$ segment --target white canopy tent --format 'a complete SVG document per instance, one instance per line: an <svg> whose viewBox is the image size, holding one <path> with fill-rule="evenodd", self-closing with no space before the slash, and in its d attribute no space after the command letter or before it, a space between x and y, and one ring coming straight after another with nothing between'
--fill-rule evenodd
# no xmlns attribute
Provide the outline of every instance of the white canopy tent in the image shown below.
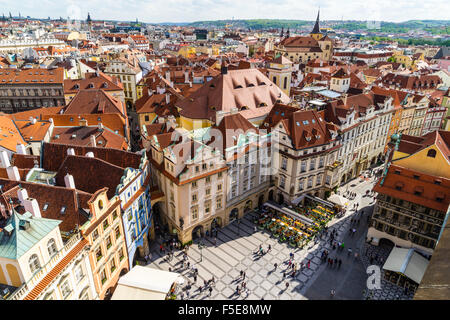
<svg viewBox="0 0 450 320"><path fill-rule="evenodd" d="M177 273L165 271L137 265L134 267L126 274L119 279L117 287L112 297L112 300L164 300L175 282L180 283L184 280L181 275Z"/></svg>
<svg viewBox="0 0 450 320"><path fill-rule="evenodd" d="M339 206L343 207L348 205L349 204L349 200L346 198L337 194L333 194L327 199L328 201L333 203Z"/></svg>
<svg viewBox="0 0 450 320"><path fill-rule="evenodd" d="M384 270L392 271L400 273L404 275L418 284L420 283L429 263L429 261L418 253L413 249L394 247L392 250L383 267Z"/></svg>
<svg viewBox="0 0 450 320"><path fill-rule="evenodd" d="M309 225L313 224L313 222L311 219L304 217L292 210L288 208L279 206L273 203L267 202L263 205L266 206L281 212L291 217L301 221L306 224Z"/></svg>

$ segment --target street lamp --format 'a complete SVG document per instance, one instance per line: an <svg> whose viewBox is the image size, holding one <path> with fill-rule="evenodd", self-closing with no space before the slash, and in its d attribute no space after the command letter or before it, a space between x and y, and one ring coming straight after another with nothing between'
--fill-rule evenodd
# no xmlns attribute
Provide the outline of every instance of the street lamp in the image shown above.
<svg viewBox="0 0 450 320"><path fill-rule="evenodd" d="M202 250L205 246L201 240L198 245L198 247L200 251L200 256L201 254L200 258L200 262L202 262Z"/></svg>

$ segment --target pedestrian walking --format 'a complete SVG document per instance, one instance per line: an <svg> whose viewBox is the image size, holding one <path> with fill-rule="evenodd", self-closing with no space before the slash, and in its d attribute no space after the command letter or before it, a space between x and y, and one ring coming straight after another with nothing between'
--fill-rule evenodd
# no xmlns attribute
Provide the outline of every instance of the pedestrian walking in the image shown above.
<svg viewBox="0 0 450 320"><path fill-rule="evenodd" d="M246 272L244 270L243 275L243 281L246 277Z"/></svg>
<svg viewBox="0 0 450 320"><path fill-rule="evenodd" d="M211 296L213 289L212 287L209 287L209 296Z"/></svg>
<svg viewBox="0 0 450 320"><path fill-rule="evenodd" d="M271 245L269 243L267 252L270 252L271 250Z"/></svg>
<svg viewBox="0 0 450 320"><path fill-rule="evenodd" d="M332 269L333 265L333 259L330 259L330 266Z"/></svg>
<svg viewBox="0 0 450 320"><path fill-rule="evenodd" d="M330 294L331 298L333 298L335 294L335 290L333 289L331 289Z"/></svg>
<svg viewBox="0 0 450 320"><path fill-rule="evenodd" d="M338 268L340 269L342 262L342 261L340 258L338 261Z"/></svg>
<svg viewBox="0 0 450 320"><path fill-rule="evenodd" d="M287 290L289 286L289 282L287 282L285 283L286 289Z"/></svg>
<svg viewBox="0 0 450 320"><path fill-rule="evenodd" d="M198 282L197 281L197 276L195 273L193 277L194 279L194 283Z"/></svg>
<svg viewBox="0 0 450 320"><path fill-rule="evenodd" d="M236 292L239 296L241 292L240 289L241 291L239 284L236 289Z"/></svg>
<svg viewBox="0 0 450 320"><path fill-rule="evenodd" d="M350 247L348 250L348 256L350 256L352 252L352 250Z"/></svg>
<svg viewBox="0 0 450 320"><path fill-rule="evenodd" d="M310 269L310 261L312 260L308 260L307 264L307 268Z"/></svg>
<svg viewBox="0 0 450 320"><path fill-rule="evenodd" d="M274 263L274 270L276 270L278 266L278 264L276 263Z"/></svg>
<svg viewBox="0 0 450 320"><path fill-rule="evenodd" d="M170 266L168 270L170 271L168 272L172 272L172 268Z"/></svg>

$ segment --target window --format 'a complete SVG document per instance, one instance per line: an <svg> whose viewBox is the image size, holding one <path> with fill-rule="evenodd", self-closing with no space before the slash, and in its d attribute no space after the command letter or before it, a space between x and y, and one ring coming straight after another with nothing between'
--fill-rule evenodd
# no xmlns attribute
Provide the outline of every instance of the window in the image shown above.
<svg viewBox="0 0 450 320"><path fill-rule="evenodd" d="M148 122L149 120L149 116L147 115L145 115L145 121Z"/></svg>
<svg viewBox="0 0 450 320"><path fill-rule="evenodd" d="M65 299L70 295L71 291L70 285L68 279L66 279L60 286L61 293L64 299Z"/></svg>
<svg viewBox="0 0 450 320"><path fill-rule="evenodd" d="M206 196L209 196L211 193L211 189L209 188L208 187L205 191Z"/></svg>
<svg viewBox="0 0 450 320"><path fill-rule="evenodd" d="M436 150L432 149L430 149L427 154L427 157L430 157L435 158L436 156Z"/></svg>
<svg viewBox="0 0 450 320"><path fill-rule="evenodd" d="M132 212L130 209L127 214L127 218L129 222L130 221L134 218L132 216Z"/></svg>
<svg viewBox="0 0 450 320"><path fill-rule="evenodd" d="M209 177L206 177L206 183L210 183L211 181L211 177L207 176Z"/></svg>
<svg viewBox="0 0 450 320"><path fill-rule="evenodd" d="M104 206L103 205L103 201L101 200L98 201L98 206L100 210L102 210Z"/></svg>
<svg viewBox="0 0 450 320"><path fill-rule="evenodd" d="M222 172L219 172L218 174L218 178L222 178Z"/></svg>
<svg viewBox="0 0 450 320"><path fill-rule="evenodd" d="M221 209L222 207L222 199L223 198L219 197L216 199L216 209Z"/></svg>
<svg viewBox="0 0 450 320"><path fill-rule="evenodd" d="M304 187L304 179L299 179L298 191L302 191Z"/></svg>
<svg viewBox="0 0 450 320"><path fill-rule="evenodd" d="M109 224L108 219L105 219L103 223L103 229L106 230L109 226Z"/></svg>
<svg viewBox="0 0 450 320"><path fill-rule="evenodd" d="M285 182L286 178L284 176L280 176L280 188L283 189L285 188Z"/></svg>
<svg viewBox="0 0 450 320"><path fill-rule="evenodd" d="M222 184L218 184L217 186L217 190L218 192L222 191Z"/></svg>
<svg viewBox="0 0 450 320"><path fill-rule="evenodd" d="M111 275L116 269L116 265L114 257L111 261L110 265L110 269Z"/></svg>
<svg viewBox="0 0 450 320"><path fill-rule="evenodd" d="M207 202L205 202L205 214L209 214L210 212L211 202L209 201Z"/></svg>
<svg viewBox="0 0 450 320"><path fill-rule="evenodd" d="M206 170L207 168L207 164L202 164L202 170Z"/></svg>
<svg viewBox="0 0 450 320"><path fill-rule="evenodd" d="M75 268L75 277L77 281L78 284L83 278L84 276L84 273L81 265L80 265Z"/></svg>
<svg viewBox="0 0 450 320"><path fill-rule="evenodd" d="M116 209L114 212L113 210L113 221L118 217L118 213Z"/></svg>
<svg viewBox="0 0 450 320"><path fill-rule="evenodd" d="M197 200L197 194L193 194L192 197L192 202L196 202Z"/></svg>
<svg viewBox="0 0 450 320"><path fill-rule="evenodd" d="M48 241L47 246L48 252L50 257L54 257L52 256L57 253L57 248L55 240L53 238Z"/></svg>
<svg viewBox="0 0 450 320"><path fill-rule="evenodd" d="M301 164L301 172L306 172L307 161L305 160L303 160Z"/></svg>
<svg viewBox="0 0 450 320"><path fill-rule="evenodd" d="M87 289L83 290L79 297L79 300L89 300L89 290L86 288Z"/></svg>
<svg viewBox="0 0 450 320"><path fill-rule="evenodd" d="M196 206L191 208L192 220L196 220L198 217L198 209Z"/></svg>
<svg viewBox="0 0 450 320"><path fill-rule="evenodd" d="M196 188L197 186L197 182L195 181L193 182L192 182L191 186L192 184L192 188Z"/></svg>
<svg viewBox="0 0 450 320"><path fill-rule="evenodd" d="M99 247L96 252L96 260L99 261L103 256L102 252L101 247Z"/></svg>
<svg viewBox="0 0 450 320"><path fill-rule="evenodd" d="M283 157L282 160L282 169L285 170L287 169L287 159Z"/></svg>
<svg viewBox="0 0 450 320"><path fill-rule="evenodd" d="M107 281L106 273L104 269L103 271L102 271L100 276L102 285Z"/></svg>
<svg viewBox="0 0 450 320"><path fill-rule="evenodd" d="M112 245L111 236L108 236L106 240L106 246L108 250Z"/></svg>
<svg viewBox="0 0 450 320"><path fill-rule="evenodd" d="M33 254L29 259L29 267L32 274L33 274L38 270L41 268L38 256L35 254Z"/></svg>
<svg viewBox="0 0 450 320"><path fill-rule="evenodd" d="M96 240L98 237L99 236L98 229L95 229L93 232L92 236L92 240L95 241L96 241Z"/></svg>
<svg viewBox="0 0 450 320"><path fill-rule="evenodd" d="M124 257L123 247L120 251L119 249L119 261L122 261Z"/></svg>

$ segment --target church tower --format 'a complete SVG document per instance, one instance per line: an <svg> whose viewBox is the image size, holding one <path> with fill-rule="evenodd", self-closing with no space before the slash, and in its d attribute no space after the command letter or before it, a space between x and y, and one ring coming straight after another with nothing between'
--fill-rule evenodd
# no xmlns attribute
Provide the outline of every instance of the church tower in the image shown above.
<svg viewBox="0 0 450 320"><path fill-rule="evenodd" d="M310 34L311 37L318 41L323 38L323 34L320 32L319 19L320 9L319 9L316 21L313 29L311 33Z"/></svg>

